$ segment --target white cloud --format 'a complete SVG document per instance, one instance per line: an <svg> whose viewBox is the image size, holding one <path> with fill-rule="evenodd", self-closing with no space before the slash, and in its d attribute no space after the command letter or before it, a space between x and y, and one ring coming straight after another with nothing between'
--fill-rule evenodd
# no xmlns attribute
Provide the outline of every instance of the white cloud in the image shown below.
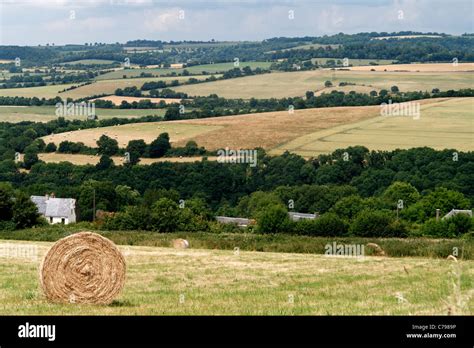
<svg viewBox="0 0 474 348"><path fill-rule="evenodd" d="M177 8L170 8L172 9L145 11L144 14L143 25L148 32L166 32L178 29L180 25L183 25L185 20L180 18L180 12L183 9ZM184 11L184 18L186 18L186 14Z"/></svg>
<svg viewBox="0 0 474 348"><path fill-rule="evenodd" d="M216 0L84 0L77 1L68 0L0 0L0 31L2 44L43 44L47 42L64 43L80 43L93 41L112 42L137 39L188 40L256 40L278 36L315 36L340 32L351 33L365 31L434 31L458 34L472 31L472 19L469 15L472 11L473 4L471 0L452 0L448 1L434 0L383 0L377 1L363 0L301 1L277 0L273 1L239 0L230 1ZM295 10L295 20L288 20L288 10ZM70 10L76 10L76 20L69 20ZM399 9L403 11L404 20L397 19ZM183 8L185 19L179 19L179 12Z"/></svg>
<svg viewBox="0 0 474 348"><path fill-rule="evenodd" d="M107 17L91 17L82 19L78 18L79 14L76 14L76 19L71 19L67 18L50 22L45 25L45 29L53 33L59 31L65 31L66 34L69 31L82 31L95 32L101 30L112 29L117 24L113 18Z"/></svg>

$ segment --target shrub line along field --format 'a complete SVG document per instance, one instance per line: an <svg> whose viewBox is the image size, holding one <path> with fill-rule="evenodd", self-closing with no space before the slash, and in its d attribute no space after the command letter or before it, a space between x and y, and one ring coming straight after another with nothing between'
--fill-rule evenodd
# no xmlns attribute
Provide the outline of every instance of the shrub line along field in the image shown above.
<svg viewBox="0 0 474 348"><path fill-rule="evenodd" d="M100 162L100 155L97 155L69 154L59 153L40 153L38 155L39 159L45 162L50 163L54 163L69 162L76 165L88 165L86 164L94 165ZM177 162L181 163L198 162L203 160L202 156L197 157L173 157L151 158L140 158L139 165L148 165L153 163L166 162ZM114 162L115 165L119 165L123 164L124 159L119 156L112 156L111 158ZM216 160L216 157L211 156L206 159L212 161Z"/></svg>
<svg viewBox="0 0 474 348"><path fill-rule="evenodd" d="M140 97L118 96L113 95L115 96L110 96L93 99L96 100L103 100L110 101L115 105L119 105L123 102L121 101L126 101L129 103L138 102L142 100L149 100L153 103L158 103L162 101L163 101L167 104L178 103L180 103L182 99L174 98L161 98L145 97L147 96L141 97Z"/></svg>
<svg viewBox="0 0 474 348"><path fill-rule="evenodd" d="M39 262L52 244L47 242L23 242L7 241L8 245L21 245L36 252L36 259L0 258L0 298L0 312L5 315L38 315L45 314L92 315L96 314L109 315L218 315L391 315L441 315L453 311L457 314L471 314L474 306L472 298L462 305L458 305L459 296L465 296L472 292L474 261L464 261L456 263L445 260L411 258L355 257L330 257L319 255L255 252L191 249L186 250L152 247L118 246L126 258L127 268L126 282L122 294L111 305L73 305L48 303L39 288L38 275ZM460 286L461 294L455 294L452 284L456 279L452 271L462 274ZM400 304L400 295L406 300Z"/></svg>
<svg viewBox="0 0 474 348"><path fill-rule="evenodd" d="M44 141L58 144L65 140L83 142L89 146L95 147L100 135L105 134L117 140L122 147L126 146L131 139L142 139L149 143L161 133L168 132L172 143L178 146L184 146L188 140L193 140L210 151L228 147L232 149L262 147L272 154L280 154L287 150L309 158L324 153L330 153L338 148L356 145L362 145L374 150L390 150L401 148L428 146L437 149L449 148L464 151L471 151L473 147L472 114L474 98L440 98L420 100L420 119L415 119L410 116L381 116L381 106L320 108L295 110L293 114L286 111L199 119L134 124L82 130L43 137Z"/></svg>

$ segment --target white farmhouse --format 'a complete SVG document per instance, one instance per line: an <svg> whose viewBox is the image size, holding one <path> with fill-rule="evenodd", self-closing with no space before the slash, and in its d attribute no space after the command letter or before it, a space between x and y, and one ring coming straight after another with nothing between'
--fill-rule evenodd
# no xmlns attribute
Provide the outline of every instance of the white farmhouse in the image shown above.
<svg viewBox="0 0 474 348"><path fill-rule="evenodd" d="M53 196L46 195L44 196L31 196L30 198L33 203L37 206L38 211L50 224L54 224L59 223L63 224L76 223L76 211L75 213L76 200L71 198L56 198Z"/></svg>

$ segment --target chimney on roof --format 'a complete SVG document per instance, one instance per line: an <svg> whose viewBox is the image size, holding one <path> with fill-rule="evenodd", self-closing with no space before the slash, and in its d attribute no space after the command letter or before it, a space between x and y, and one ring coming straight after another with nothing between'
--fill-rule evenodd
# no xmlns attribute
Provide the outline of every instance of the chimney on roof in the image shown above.
<svg viewBox="0 0 474 348"><path fill-rule="evenodd" d="M440 209L436 209L436 221L439 221L440 213Z"/></svg>
<svg viewBox="0 0 474 348"><path fill-rule="evenodd" d="M49 199L49 195L47 194L45 194L46 201L47 200Z"/></svg>
<svg viewBox="0 0 474 348"><path fill-rule="evenodd" d="M53 191L50 196L51 198L55 198L55 194Z"/></svg>

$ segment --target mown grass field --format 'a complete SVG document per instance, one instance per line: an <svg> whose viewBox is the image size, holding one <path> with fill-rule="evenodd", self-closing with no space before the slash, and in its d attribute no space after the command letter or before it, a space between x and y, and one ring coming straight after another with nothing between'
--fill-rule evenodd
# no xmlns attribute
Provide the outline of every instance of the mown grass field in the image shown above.
<svg viewBox="0 0 474 348"><path fill-rule="evenodd" d="M174 72L178 74L186 70L192 74L201 74L205 72L209 74L231 70L235 67L233 62L226 63L220 63L199 65L188 67L182 69L162 68L134 69L118 70L101 75L96 78L97 80L118 79L125 75L128 77L135 77L140 76L141 73L149 73L160 76L170 74ZM242 68L249 65L254 71L257 67L264 68L269 68L272 62L265 62L240 62L239 68Z"/></svg>
<svg viewBox="0 0 474 348"><path fill-rule="evenodd" d="M76 142L83 142L86 146L96 147L96 143L100 136L104 134L118 141L120 147L126 147L130 140L139 139L143 139L146 143L150 143L157 138L159 134L168 132L172 143L183 141L185 144L189 139L193 139L198 135L203 135L211 131L219 129L221 126L205 125L198 125L174 122L148 122L146 123L138 123L118 126L95 128L56 134L47 136L42 138L46 143L51 142L58 144L65 140Z"/></svg>
<svg viewBox="0 0 474 348"><path fill-rule="evenodd" d="M125 257L127 265L126 283L121 295L110 305L51 304L46 301L39 287L38 270L42 258L52 243L37 242L0 241L5 256L13 255L12 250L29 250L34 258L0 257L0 314L6 315L254 315L443 315L448 313L472 315L474 308L473 293L474 261L464 261L454 262L441 259L368 257L360 258L331 257L320 255L195 249L177 250L169 248L134 246L119 246Z"/></svg>
<svg viewBox="0 0 474 348"><path fill-rule="evenodd" d="M472 88L473 84L474 73L470 72L383 72L340 70L320 69L312 71L286 72L272 72L272 73L193 85L179 86L175 90L187 93L191 96L196 95L206 96L212 94L227 98L279 98L299 96L304 96L307 91L318 91L324 88L325 81L330 80L335 87L341 82L349 82L362 86L373 87L374 90L383 89L389 90L394 85L398 86L401 91L427 91L431 92L434 87L444 91L451 89Z"/></svg>
<svg viewBox="0 0 474 348"><path fill-rule="evenodd" d="M346 124L315 132L295 139L274 149L272 153L281 153L285 151L293 152L306 157L331 152L339 148L356 145L361 145L373 150L390 150L426 146L439 150L446 149L455 149L461 151L472 151L474 147L474 121L473 117L474 105L474 98L454 98L440 101L433 100L421 106L419 120L409 116L379 116L350 124Z"/></svg>
<svg viewBox="0 0 474 348"><path fill-rule="evenodd" d="M0 106L0 122L10 122L15 123L24 121L45 122L59 118L55 114L56 109L55 106L30 106L26 107L18 106ZM150 115L156 115L161 116L165 114L165 109L107 109L95 108L96 115L101 119L116 117L123 118L133 118ZM85 120L85 116L66 116L65 119L76 119Z"/></svg>

